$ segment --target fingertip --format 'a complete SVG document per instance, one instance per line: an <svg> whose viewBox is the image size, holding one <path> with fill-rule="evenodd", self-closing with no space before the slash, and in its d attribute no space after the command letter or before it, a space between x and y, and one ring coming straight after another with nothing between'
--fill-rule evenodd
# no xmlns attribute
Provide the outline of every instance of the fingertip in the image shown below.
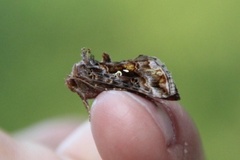
<svg viewBox="0 0 240 160"><path fill-rule="evenodd" d="M166 159L164 160L183 159L187 160L194 159L204 160L204 156L200 138L197 129L191 119L185 111L179 104L179 102L160 100L156 108L156 105L145 99L132 93L119 91L107 91L109 92L104 92L99 95L93 105L91 113L92 118L91 121L91 128L96 145L100 154L103 159Z"/></svg>
<svg viewBox="0 0 240 160"><path fill-rule="evenodd" d="M89 122L85 122L80 126L73 132L60 144L56 151L58 155L64 159L89 159L99 160L101 159L99 154L96 148L95 143L93 139L90 127L90 123Z"/></svg>
<svg viewBox="0 0 240 160"><path fill-rule="evenodd" d="M149 116L149 112L147 111L145 106L154 108L153 104L143 98L127 92L109 91L110 92L105 92L99 95L93 105L91 113L91 123L93 136L97 147L100 154L103 159L126 159L124 160L133 159L159 159L163 158L167 156L166 146L160 144L166 144L165 139L163 134L156 123L152 116ZM134 99L133 96L137 96Z"/></svg>

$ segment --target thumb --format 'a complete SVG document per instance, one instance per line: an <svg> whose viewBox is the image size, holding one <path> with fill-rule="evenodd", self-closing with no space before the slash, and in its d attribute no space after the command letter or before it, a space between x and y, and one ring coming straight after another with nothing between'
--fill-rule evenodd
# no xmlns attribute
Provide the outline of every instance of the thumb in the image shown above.
<svg viewBox="0 0 240 160"><path fill-rule="evenodd" d="M186 159L184 160L193 159L203 159L203 156L200 139L197 133L197 131L191 120L183 109L175 102L164 101L165 103L157 107L154 104L143 98L131 93L119 91L107 91L109 92L104 92L99 95L94 102L91 113L92 132L98 150L103 160L123 160L133 159L144 160L148 159L150 160L159 159L170 160L179 159L177 160ZM164 109L167 105L169 112L165 112ZM182 125L181 119L187 125Z"/></svg>

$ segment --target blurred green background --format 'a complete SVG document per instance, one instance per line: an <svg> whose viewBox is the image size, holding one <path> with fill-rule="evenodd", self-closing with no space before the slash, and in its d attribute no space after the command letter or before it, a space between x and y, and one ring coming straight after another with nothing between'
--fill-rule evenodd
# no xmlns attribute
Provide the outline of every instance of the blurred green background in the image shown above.
<svg viewBox="0 0 240 160"><path fill-rule="evenodd" d="M63 1L55 0L25 1L10 1L0 1L0 116L0 127L8 131L13 131L50 117L70 115L88 116L85 109L77 95L69 91L64 83L65 77L70 73L72 65L80 59L80 48L85 47L90 47L97 60L101 58L102 51L109 53L115 61L137 57L140 53L158 57L167 64L168 68L172 73L182 98L180 102L193 118L200 132L207 158L220 160L231 159L240 159L240 115L239 87L240 67L240 1L231 0L227 1L218 0L198 1L182 0L167 1L163 0L157 1L85 1Z"/></svg>

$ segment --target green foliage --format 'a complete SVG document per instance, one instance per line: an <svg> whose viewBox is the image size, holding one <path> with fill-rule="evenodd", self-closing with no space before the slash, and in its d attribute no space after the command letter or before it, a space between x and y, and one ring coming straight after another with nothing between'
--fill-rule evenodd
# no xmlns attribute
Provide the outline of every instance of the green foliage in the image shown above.
<svg viewBox="0 0 240 160"><path fill-rule="evenodd" d="M60 1L52 0L30 1L25 0L21 1L0 1L0 89L0 124L2 128L12 131L49 117L72 114L87 114L79 98L68 90L64 84L64 78L70 73L72 64L80 60L80 48L85 47L90 47L97 60L101 58L101 53L107 51L115 61L137 57L141 53L156 56L166 63L172 73L180 92L182 98L181 102L192 117L199 129L208 159L216 159L220 160L231 159L239 159L240 133L240 121L239 117L240 109L239 96L240 88L238 83L240 75L239 55L240 47L240 21L239 17L240 13L239 2L234 0L224 1L215 0L205 1L135 1Z"/></svg>

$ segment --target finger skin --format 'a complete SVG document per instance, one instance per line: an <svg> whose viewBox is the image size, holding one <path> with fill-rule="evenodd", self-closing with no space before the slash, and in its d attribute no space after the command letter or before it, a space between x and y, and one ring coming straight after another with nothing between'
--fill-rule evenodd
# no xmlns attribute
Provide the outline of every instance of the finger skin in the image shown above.
<svg viewBox="0 0 240 160"><path fill-rule="evenodd" d="M6 134L0 131L0 159L52 159L74 159L94 159L115 160L122 159L126 160L130 159L167 160L202 160L204 157L200 139L196 128L191 119L179 104L173 101L159 101L158 106L143 98L131 93L116 91L108 91L100 94L94 102L91 113L91 130L90 128L89 123L82 125L63 141L57 150L57 154L45 147L35 143L18 142ZM51 129L50 131L56 133L56 132ZM97 149L94 147L96 142ZM46 138L51 141L51 138ZM92 138L93 134L94 141Z"/></svg>
<svg viewBox="0 0 240 160"><path fill-rule="evenodd" d="M5 133L0 130L0 160L44 160L52 160L56 159L67 160L71 159L72 160L78 159L91 160L101 160L91 133L90 125L89 121L80 124L80 121L72 118L61 118L55 119L47 120L15 133L13 137ZM76 123L78 123L78 127L76 127ZM58 147L56 148L56 144Z"/></svg>
<svg viewBox="0 0 240 160"><path fill-rule="evenodd" d="M89 122L85 122L80 126L60 144L56 151L59 156L65 159L78 160L101 160L101 158L96 148L95 143L92 136L90 124Z"/></svg>
<svg viewBox="0 0 240 160"><path fill-rule="evenodd" d="M48 119L46 120L33 125L16 132L12 135L16 140L27 141L40 144L49 148L53 150L56 149L63 140L78 127L81 122L79 119L71 117L64 117L60 118L56 118Z"/></svg>
<svg viewBox="0 0 240 160"><path fill-rule="evenodd" d="M189 160L191 159L200 160L204 159L200 139L197 130L189 117L179 104L175 102L162 101L158 107L157 107L152 103L145 99L131 93L119 91L107 91L109 92L104 92L99 95L94 102L91 113L91 120L92 132L97 148L103 160L123 160L130 160L134 159L143 160L149 159L150 160L182 160L180 159ZM161 114L165 112L167 114Z"/></svg>
<svg viewBox="0 0 240 160"><path fill-rule="evenodd" d="M36 144L28 142L17 141L5 133L1 131L0 132L0 159L3 160L44 160L60 160L60 158L51 150L46 147Z"/></svg>

